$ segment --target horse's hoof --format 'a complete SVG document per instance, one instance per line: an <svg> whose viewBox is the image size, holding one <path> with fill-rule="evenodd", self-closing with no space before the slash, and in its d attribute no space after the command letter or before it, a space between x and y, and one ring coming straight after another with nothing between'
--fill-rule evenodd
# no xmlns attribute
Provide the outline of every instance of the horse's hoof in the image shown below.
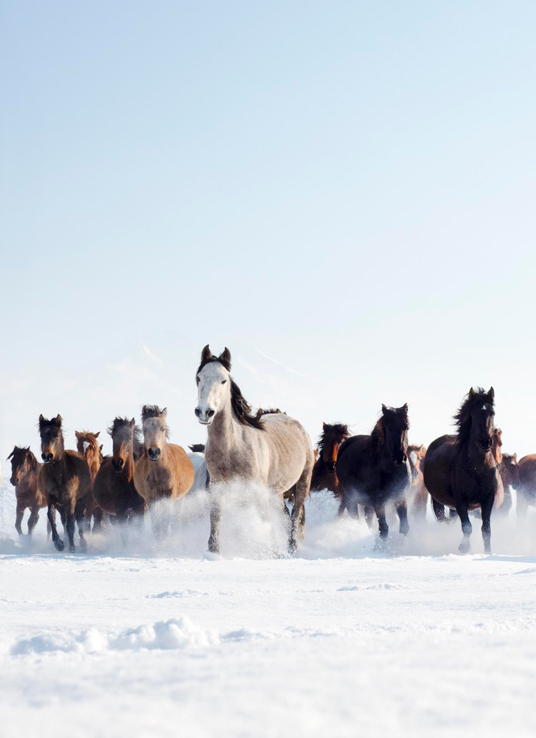
<svg viewBox="0 0 536 738"><path fill-rule="evenodd" d="M54 543L56 550L61 551L63 551L65 547L65 546L64 542L60 539L56 539L54 542Z"/></svg>
<svg viewBox="0 0 536 738"><path fill-rule="evenodd" d="M210 550L205 553L204 557L206 560L213 561L221 560L223 558L222 557L219 551L210 551Z"/></svg>
<svg viewBox="0 0 536 738"><path fill-rule="evenodd" d="M70 544L69 547L69 552L71 553L75 553L75 546L72 544Z"/></svg>
<svg viewBox="0 0 536 738"><path fill-rule="evenodd" d="M470 548L470 543L468 542L462 541L462 543L460 544L458 549L461 554L466 554L469 552Z"/></svg>

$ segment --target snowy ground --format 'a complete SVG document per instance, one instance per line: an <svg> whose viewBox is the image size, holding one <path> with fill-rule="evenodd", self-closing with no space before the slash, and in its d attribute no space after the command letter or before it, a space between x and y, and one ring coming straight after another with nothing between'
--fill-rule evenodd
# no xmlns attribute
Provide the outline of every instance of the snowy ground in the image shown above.
<svg viewBox="0 0 536 738"><path fill-rule="evenodd" d="M114 530L108 539L93 540L88 555L58 555L46 544L43 520L31 549L14 540L12 491L4 488L0 503L0 684L1 737L65 736L158 737L351 736L535 735L534 694L536 690L536 543L532 519L519 532L514 519L494 523L494 556L483 556L478 521L474 521L474 555L462 557L454 553L461 537L458 524L440 528L431 520L401 543L393 527L393 551L374 554L372 536L360 522L334 520L335 506L326 494L317 495L309 502L307 537L295 559L272 559L268 544L280 535L269 516L229 503L222 533L222 561L204 558L208 529L201 501L184 510L184 524L168 549L156 550L149 530L125 552Z"/></svg>

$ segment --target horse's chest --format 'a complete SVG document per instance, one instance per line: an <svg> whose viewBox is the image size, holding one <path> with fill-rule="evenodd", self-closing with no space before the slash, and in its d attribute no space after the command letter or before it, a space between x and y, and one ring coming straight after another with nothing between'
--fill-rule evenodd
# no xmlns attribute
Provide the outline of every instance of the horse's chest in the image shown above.
<svg viewBox="0 0 536 738"><path fill-rule="evenodd" d="M255 471L254 457L250 455L241 454L231 450L227 454L215 450L206 452L206 462L209 473L211 477L214 481L221 481L229 479L235 476L240 476L244 478L253 478Z"/></svg>
<svg viewBox="0 0 536 738"><path fill-rule="evenodd" d="M158 495L167 496L173 491L173 478L170 470L165 467L155 466L154 468L150 468L147 479L149 485Z"/></svg>

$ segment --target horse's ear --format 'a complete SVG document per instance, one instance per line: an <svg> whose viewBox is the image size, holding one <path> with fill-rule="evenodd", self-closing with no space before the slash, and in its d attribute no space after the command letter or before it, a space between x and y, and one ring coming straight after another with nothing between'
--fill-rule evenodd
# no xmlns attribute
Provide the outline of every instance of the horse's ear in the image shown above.
<svg viewBox="0 0 536 738"><path fill-rule="evenodd" d="M136 423L135 418L132 418L130 421L129 426L132 428L134 428Z"/></svg>
<svg viewBox="0 0 536 738"><path fill-rule="evenodd" d="M513 457L513 459L517 464L517 453L514 453L512 459Z"/></svg>
<svg viewBox="0 0 536 738"><path fill-rule="evenodd" d="M167 415L167 407L161 411L161 417L164 419L166 419Z"/></svg>
<svg viewBox="0 0 536 738"><path fill-rule="evenodd" d="M13 456L14 458L15 450L15 449L8 455L7 460L11 459Z"/></svg>
<svg viewBox="0 0 536 738"><path fill-rule="evenodd" d="M77 439L81 437L82 434L80 432L76 431L75 430L75 435Z"/></svg>
<svg viewBox="0 0 536 738"><path fill-rule="evenodd" d="M388 413L387 412L388 409L386 405L382 403L382 412L384 415Z"/></svg>
<svg viewBox="0 0 536 738"><path fill-rule="evenodd" d="M103 446L103 445L102 443L99 447L99 451L102 452Z"/></svg>
<svg viewBox="0 0 536 738"><path fill-rule="evenodd" d="M226 346L223 352L222 352L218 358L218 359L229 372L230 372L231 368L231 353L227 347Z"/></svg>
<svg viewBox="0 0 536 738"><path fill-rule="evenodd" d="M39 424L40 428L45 422L45 419L43 415L41 414L40 413L39 420Z"/></svg>
<svg viewBox="0 0 536 738"><path fill-rule="evenodd" d="M468 395L470 398L474 396L475 393L473 387L471 387L469 391Z"/></svg>
<svg viewBox="0 0 536 738"><path fill-rule="evenodd" d="M403 412L407 415L409 410L408 403L405 403L402 408Z"/></svg>
<svg viewBox="0 0 536 738"><path fill-rule="evenodd" d="M54 420L54 423L59 427L61 427L62 423L62 417L59 413Z"/></svg>
<svg viewBox="0 0 536 738"><path fill-rule="evenodd" d="M98 432L94 434L95 438L97 438L99 436L100 432L99 430Z"/></svg>
<svg viewBox="0 0 536 738"><path fill-rule="evenodd" d="M327 425L324 421L323 423L323 429L324 431L327 429Z"/></svg>
<svg viewBox="0 0 536 738"><path fill-rule="evenodd" d="M493 385L489 390L487 395L490 401L490 403L493 403L494 399L494 394L495 396Z"/></svg>
<svg viewBox="0 0 536 738"><path fill-rule="evenodd" d="M209 346L209 344L207 344L203 349L201 355L201 363L206 362L213 358L213 356Z"/></svg>

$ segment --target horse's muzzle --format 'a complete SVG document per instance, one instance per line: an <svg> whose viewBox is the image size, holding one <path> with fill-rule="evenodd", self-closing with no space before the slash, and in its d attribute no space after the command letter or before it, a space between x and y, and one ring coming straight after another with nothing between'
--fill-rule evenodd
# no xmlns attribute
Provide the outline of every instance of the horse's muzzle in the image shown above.
<svg viewBox="0 0 536 738"><path fill-rule="evenodd" d="M117 473L119 473L123 470L124 466L124 459L120 458L116 460L114 458L112 461L112 466L113 470Z"/></svg>
<svg viewBox="0 0 536 738"><path fill-rule="evenodd" d="M149 449L148 451L148 455L151 461L156 461L160 458L161 453L160 449L156 448L157 449Z"/></svg>
<svg viewBox="0 0 536 738"><path fill-rule="evenodd" d="M11 477L10 482L12 486L17 486L19 483L19 478L17 477Z"/></svg>
<svg viewBox="0 0 536 738"><path fill-rule="evenodd" d="M42 453L41 457L43 461L45 464L52 462L53 458L53 454L49 452L50 453Z"/></svg>

